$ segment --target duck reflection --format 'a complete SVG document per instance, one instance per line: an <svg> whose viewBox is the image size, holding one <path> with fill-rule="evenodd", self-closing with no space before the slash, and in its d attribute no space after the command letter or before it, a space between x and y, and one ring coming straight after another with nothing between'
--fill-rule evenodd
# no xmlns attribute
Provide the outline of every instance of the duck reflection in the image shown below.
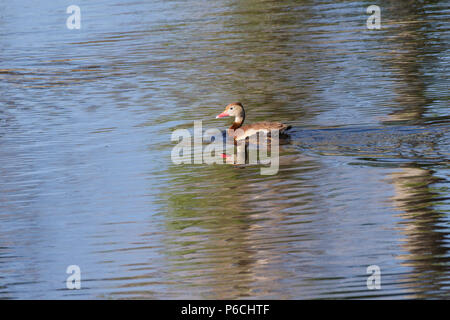
<svg viewBox="0 0 450 320"><path fill-rule="evenodd" d="M283 241L299 236L299 230L290 229L288 223L290 210L301 202L303 207L308 207L314 212L314 203L304 197L304 183L310 186L314 183L301 178L294 184L293 177L296 172L315 170L318 166L312 161L301 161L294 157L285 156L281 162L289 169L280 171L276 176L261 176L257 166L220 165L198 166L174 166L170 168L171 180L160 201L167 206L167 232L166 245L171 274L181 286L186 286L192 293L192 288L198 288L206 298L223 299L253 297L272 297L275 291L278 297L290 298L288 292L283 292L282 280L291 277L285 260L290 257L284 253L292 245L292 241ZM246 146L239 146L236 157L246 157ZM289 176L290 183L285 183Z"/></svg>

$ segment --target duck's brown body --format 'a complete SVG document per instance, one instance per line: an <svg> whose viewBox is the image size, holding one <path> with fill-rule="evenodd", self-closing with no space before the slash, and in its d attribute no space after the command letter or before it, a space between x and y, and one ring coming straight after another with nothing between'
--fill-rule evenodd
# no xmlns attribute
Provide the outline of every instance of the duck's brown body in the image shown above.
<svg viewBox="0 0 450 320"><path fill-rule="evenodd" d="M283 134L292 126L277 122L259 122L247 125L242 125L245 119L245 112L243 107L241 103L238 102L227 105L224 111L215 118L220 118L228 116L234 116L235 119L232 125L227 132L234 135L234 140L239 140L244 139L253 135L259 132L264 132L269 134L273 130L278 130L280 134Z"/></svg>

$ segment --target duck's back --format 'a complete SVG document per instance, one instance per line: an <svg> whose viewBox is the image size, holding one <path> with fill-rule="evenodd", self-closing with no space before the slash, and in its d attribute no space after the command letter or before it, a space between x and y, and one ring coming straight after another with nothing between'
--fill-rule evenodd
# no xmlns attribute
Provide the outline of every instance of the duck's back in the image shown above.
<svg viewBox="0 0 450 320"><path fill-rule="evenodd" d="M265 121L263 122L259 122L242 126L238 129L242 129L242 133L240 135L238 131L238 137L237 135L236 139L242 139L253 135L257 133L258 132L263 132L270 133L271 130L277 130L282 134L287 130L291 128L291 127L292 126L277 122L269 122Z"/></svg>

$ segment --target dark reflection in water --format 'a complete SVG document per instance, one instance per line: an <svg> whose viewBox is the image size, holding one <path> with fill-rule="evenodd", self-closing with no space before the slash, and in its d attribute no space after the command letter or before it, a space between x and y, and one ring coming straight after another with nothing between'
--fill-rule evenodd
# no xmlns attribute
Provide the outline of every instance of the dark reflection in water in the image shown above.
<svg viewBox="0 0 450 320"><path fill-rule="evenodd" d="M444 298L449 296L449 201L448 24L449 16L445 1L381 1L382 30L366 30L368 1L223 1L79 2L82 13L82 30L68 30L65 26L67 1L20 1L0 3L0 299L28 298L284 298ZM281 146L280 170L275 176L261 176L259 165L176 165L171 162L171 134L175 129L192 128L194 120L203 120L204 129L227 126L213 117L232 101L241 101L246 105L247 121L278 120L294 125L290 144ZM82 290L66 290L66 266L78 264L82 272ZM382 290L367 290L367 266L378 265L382 273Z"/></svg>

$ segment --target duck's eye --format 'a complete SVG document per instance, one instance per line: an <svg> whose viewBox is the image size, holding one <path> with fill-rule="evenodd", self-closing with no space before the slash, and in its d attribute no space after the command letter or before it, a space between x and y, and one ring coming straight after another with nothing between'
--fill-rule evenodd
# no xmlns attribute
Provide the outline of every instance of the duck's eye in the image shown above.
<svg viewBox="0 0 450 320"><path fill-rule="evenodd" d="M231 107L230 110L233 110L233 107Z"/></svg>

